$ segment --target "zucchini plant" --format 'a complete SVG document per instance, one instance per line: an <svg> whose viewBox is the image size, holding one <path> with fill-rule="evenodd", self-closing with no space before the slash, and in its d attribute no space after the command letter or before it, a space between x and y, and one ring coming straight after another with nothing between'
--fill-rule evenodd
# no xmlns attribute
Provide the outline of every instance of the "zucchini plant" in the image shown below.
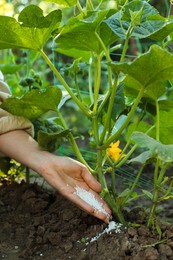
<svg viewBox="0 0 173 260"><path fill-rule="evenodd" d="M156 206L159 201L172 197L172 180L166 177L166 169L172 165L173 159L173 141L172 137L173 119L173 102L171 98L172 87L173 73L173 56L171 52L173 21L171 16L164 17L146 0L116 1L113 8L108 7L107 1L80 1L76 0L68 1L48 0L58 4L59 8L45 15L39 6L29 5L20 12L17 19L6 16L0 16L0 49L28 49L37 53L37 60L43 60L53 73L61 87L56 86L50 86L43 89L35 89L31 87L32 83L29 80L30 88L22 97L10 97L3 102L0 107L15 115L24 116L31 120L36 126L37 139L40 145L51 151L57 150L64 140L68 141L76 155L77 159L88 167L91 173L100 181L102 188L102 195L111 208L114 216L123 224L127 225L123 212L128 202L138 197L135 192L135 188L146 165L150 163L155 165L153 176L153 191L142 190L142 193L151 199L151 207L148 219L148 227L156 224ZM68 97L73 101L80 111L91 123L90 133L92 137L96 153L96 161L93 168L84 157L77 144L73 134L61 112L67 98L63 93L68 93ZM125 164L138 162L140 166L134 183L118 195L116 179L116 171ZM70 71L74 76L72 81L67 80L66 73L62 74L56 65L57 60L52 60L49 56L49 46L53 46L56 56L70 57L72 61ZM132 39L136 41L148 41L148 46L142 52L138 52L136 57L131 58L127 56ZM90 98L84 98L82 82L78 83L78 70L82 71L85 66L85 86ZM74 7L75 13L68 19L64 18L64 6L70 10ZM55 116L43 122L41 118L47 111L53 111ZM114 53L119 54L119 60L114 61ZM111 185L107 181L107 173L111 178ZM144 148L141 152L138 147ZM121 139L123 144L119 144Z"/></svg>

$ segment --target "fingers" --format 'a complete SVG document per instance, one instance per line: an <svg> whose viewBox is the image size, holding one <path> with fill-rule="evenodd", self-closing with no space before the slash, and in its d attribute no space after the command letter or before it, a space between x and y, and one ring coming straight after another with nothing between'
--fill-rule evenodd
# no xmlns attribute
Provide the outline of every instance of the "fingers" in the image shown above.
<svg viewBox="0 0 173 260"><path fill-rule="evenodd" d="M98 193L102 192L101 191L101 185L90 173L87 168L84 167L82 170L82 176L84 180L91 189Z"/></svg>
<svg viewBox="0 0 173 260"><path fill-rule="evenodd" d="M105 208L105 213L101 212L101 211L96 209L90 205L82 199L77 195L74 193L69 197L67 198L77 205L80 209L93 216L105 222L105 223L109 223L111 214L110 208L109 210L109 207L107 212Z"/></svg>
<svg viewBox="0 0 173 260"><path fill-rule="evenodd" d="M105 201L96 193L91 190L88 192L91 192L95 197L97 201L98 199L98 201L102 206L104 209L108 214L109 215L113 214L112 213L109 207Z"/></svg>

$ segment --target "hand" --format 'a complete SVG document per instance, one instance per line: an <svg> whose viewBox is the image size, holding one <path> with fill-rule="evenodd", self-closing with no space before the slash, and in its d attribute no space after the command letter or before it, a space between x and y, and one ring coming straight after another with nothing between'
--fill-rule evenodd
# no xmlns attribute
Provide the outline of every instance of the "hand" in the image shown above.
<svg viewBox="0 0 173 260"><path fill-rule="evenodd" d="M49 184L55 188L65 197L74 203L80 208L90 214L106 222L109 222L109 218L111 214L111 211L105 202L101 198L98 194L101 190L101 186L99 182L92 176L86 167L82 164L74 160L67 157L62 157L51 155L47 153L46 158L40 165L40 169L38 171L46 180ZM81 199L78 195L75 194L75 188L77 186L86 190L94 195L95 197L102 205L107 214L105 214L99 211L94 210L94 208Z"/></svg>
<svg viewBox="0 0 173 260"><path fill-rule="evenodd" d="M107 216L111 214L111 211L107 205L100 197L98 194L101 190L101 186L97 180L92 176L86 167L82 164L78 162L67 157L56 156L48 152L41 150L36 141L23 130L16 130L0 135L0 154L10 157L34 170L44 177L47 182L61 193L61 194L74 203L80 208L90 214L106 222L109 222L109 217ZM75 194L75 187L78 186L90 192L102 203L104 208L108 214L104 214L98 211L95 211L93 207L92 207Z"/></svg>

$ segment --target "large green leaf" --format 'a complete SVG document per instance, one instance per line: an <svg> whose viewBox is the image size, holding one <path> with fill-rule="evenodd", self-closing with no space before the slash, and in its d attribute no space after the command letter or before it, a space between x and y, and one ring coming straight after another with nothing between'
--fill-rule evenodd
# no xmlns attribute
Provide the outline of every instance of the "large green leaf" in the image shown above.
<svg viewBox="0 0 173 260"><path fill-rule="evenodd" d="M162 142L157 141L154 139L143 133L139 132L134 132L130 137L132 141L133 141L141 147L143 147L147 148L150 152L150 157L158 158L164 163L168 163L173 162L173 145L171 144L166 145L161 143ZM149 157L148 154L147 157Z"/></svg>
<svg viewBox="0 0 173 260"><path fill-rule="evenodd" d="M13 74L19 71L24 65L22 64L17 64L19 65L13 64L3 64L5 65L0 65L0 69L3 74L4 75L9 74Z"/></svg>
<svg viewBox="0 0 173 260"><path fill-rule="evenodd" d="M37 140L40 146L45 149L51 152L53 152L62 144L65 139L69 134L70 131L67 129L65 129L58 132L50 133L45 132L40 130L38 133L38 138Z"/></svg>
<svg viewBox="0 0 173 260"><path fill-rule="evenodd" d="M77 4L77 0L46 0L46 2L52 2L57 4L61 6L68 7L73 6Z"/></svg>
<svg viewBox="0 0 173 260"><path fill-rule="evenodd" d="M150 151L145 151L143 152L134 158L132 158L132 159L127 162L129 163L133 163L134 162L144 164L149 158L150 160L151 155Z"/></svg>
<svg viewBox="0 0 173 260"><path fill-rule="evenodd" d="M173 108L172 110L166 111L161 110L159 113L159 128L160 138L160 142L164 144L173 144L173 134L172 136L173 130ZM153 138L156 138L156 130L155 126L153 129L150 128L153 127L154 125L154 123L150 124L143 121L142 121L138 123L140 124L134 123L130 124L127 131L126 136L126 140L130 140L129 139L131 135L134 131L144 132L144 133L146 132L150 129L149 134L148 135ZM155 116L153 114L153 119L156 120Z"/></svg>
<svg viewBox="0 0 173 260"><path fill-rule="evenodd" d="M167 111L168 111L172 110L173 106L173 100L169 100L165 99L166 100L159 100L159 106L160 110Z"/></svg>
<svg viewBox="0 0 173 260"><path fill-rule="evenodd" d="M164 38L168 36L171 31L172 33L173 27L173 22L172 20L168 21L159 15L158 11L148 3L146 1L136 0L135 0L126 5L124 9L118 12L112 16L108 18L105 22L118 37L122 39L126 38L127 32L132 22L132 13L142 12L141 13L141 18L140 20L134 28L133 32L132 32L131 36L139 38L144 38L148 37L158 41L162 41Z"/></svg>
<svg viewBox="0 0 173 260"><path fill-rule="evenodd" d="M134 131L142 132L146 133L144 132L148 132L146 131L151 128L151 125L149 123L142 121L138 122L134 122L129 125L127 130L125 138L127 139L125 140L129 140L129 139L131 135Z"/></svg>
<svg viewBox="0 0 173 260"><path fill-rule="evenodd" d="M58 28L61 20L61 10L55 10L50 13L46 16L43 16L43 11L38 6L30 5L23 9L21 13L19 14L18 21L11 17L5 16L0 16L0 49L15 48L26 48L36 50L42 49L44 45L51 36L54 31Z"/></svg>
<svg viewBox="0 0 173 260"><path fill-rule="evenodd" d="M144 97L151 98L149 99L156 100L165 93L166 89L164 82L160 81L157 82L154 82L149 85L150 86L145 89ZM143 87L142 83L141 83L130 76L127 76L124 81L125 85L125 88L124 86L126 96L136 97L139 90Z"/></svg>
<svg viewBox="0 0 173 260"><path fill-rule="evenodd" d="M0 106L3 109L14 115L23 116L31 120L34 120L44 113L51 110L56 111L62 96L61 90L56 87L49 87L43 92L38 91L40 90L30 90L32 91L26 93L23 97L19 98L11 97L5 100Z"/></svg>
<svg viewBox="0 0 173 260"><path fill-rule="evenodd" d="M113 69L117 72L121 71L128 75L128 77L131 76L126 80L132 80L131 78L135 79L134 84L142 85L145 89L150 87L150 84L152 87L154 83L171 79L173 79L173 55L167 51L156 45L153 45L148 52L140 56L132 62L128 62L120 63L112 62L111 65Z"/></svg>
<svg viewBox="0 0 173 260"><path fill-rule="evenodd" d="M82 57L86 58L87 53L85 52L89 52L89 57L91 52L99 53L103 50L95 34L95 31L96 33L98 27L108 13L108 10L104 10L102 11L88 12L87 15L81 14L79 16L71 18L68 22L62 29L60 33L56 39L56 42L58 47L57 51L76 58L78 57Z"/></svg>
<svg viewBox="0 0 173 260"><path fill-rule="evenodd" d="M34 125L35 135L36 139L41 147L51 152L53 152L66 140L68 136L70 131L69 129L65 129L55 121L57 121L57 118L50 118L45 120L45 119L41 117L34 121Z"/></svg>
<svg viewBox="0 0 173 260"><path fill-rule="evenodd" d="M173 109L169 111L160 111L159 119L160 131L160 139L162 143L167 144L173 144L173 134L172 136L173 130Z"/></svg>

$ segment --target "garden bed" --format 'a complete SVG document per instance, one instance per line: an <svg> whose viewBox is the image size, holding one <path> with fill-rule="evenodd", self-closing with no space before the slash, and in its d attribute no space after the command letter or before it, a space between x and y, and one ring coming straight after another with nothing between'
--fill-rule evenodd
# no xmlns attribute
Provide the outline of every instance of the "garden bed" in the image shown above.
<svg viewBox="0 0 173 260"><path fill-rule="evenodd" d="M3 184L0 188L0 228L1 232L0 241L0 259L16 260L19 259L46 259L53 260L76 259L80 260L89 259L97 260L108 259L121 260L132 259L136 260L173 259L173 226L166 224L161 224L162 234L162 238L159 239L158 234L151 232L145 225L145 214L140 208L136 208L131 213L127 212L126 216L129 220L142 224L137 227L130 227L126 229L122 228L120 233L113 231L106 233L93 242L90 242L91 239L101 233L107 228L106 224L83 212L70 202L51 190L44 189L36 184L27 184L23 182L20 184L15 183L10 185ZM171 203L165 209L169 214L170 219L172 214Z"/></svg>

